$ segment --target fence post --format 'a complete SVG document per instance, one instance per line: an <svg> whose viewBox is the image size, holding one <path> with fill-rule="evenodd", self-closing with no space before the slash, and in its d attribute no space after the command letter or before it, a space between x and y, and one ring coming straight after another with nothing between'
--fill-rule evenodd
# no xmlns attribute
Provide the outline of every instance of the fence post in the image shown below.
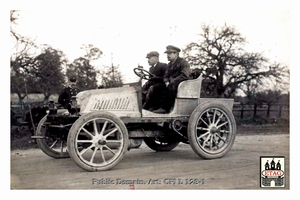
<svg viewBox="0 0 300 200"><path fill-rule="evenodd" d="M241 117L240 115L241 119L243 119L244 111L244 104L242 104L241 107Z"/></svg>
<svg viewBox="0 0 300 200"><path fill-rule="evenodd" d="M253 116L256 117L257 113L257 105L258 104L254 103L254 111Z"/></svg>
<svg viewBox="0 0 300 200"><path fill-rule="evenodd" d="M268 104L267 107L268 105L267 110L267 117L269 117L270 113L271 104L269 102Z"/></svg>
<svg viewBox="0 0 300 200"><path fill-rule="evenodd" d="M279 117L281 117L282 113L282 105L280 103L279 108Z"/></svg>

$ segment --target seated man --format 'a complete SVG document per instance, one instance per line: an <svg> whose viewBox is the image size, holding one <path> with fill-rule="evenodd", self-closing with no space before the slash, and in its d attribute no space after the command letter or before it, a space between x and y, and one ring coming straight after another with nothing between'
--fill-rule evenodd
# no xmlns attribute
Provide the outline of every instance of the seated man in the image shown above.
<svg viewBox="0 0 300 200"><path fill-rule="evenodd" d="M188 80L190 76L190 66L188 62L179 56L180 48L170 45L166 47L166 49L167 57L170 62L168 63L167 70L164 76L164 81L167 88L167 92L164 98L164 100L161 108L152 112L159 113L163 113L170 112L172 106L174 106L175 99L177 94L178 85L183 81Z"/></svg>
<svg viewBox="0 0 300 200"><path fill-rule="evenodd" d="M154 77L153 77L144 84L142 88L143 109L146 109L151 111L160 107L162 99L165 89L165 85L163 81L163 77L165 73L167 64L159 62L159 53L155 51L152 51L146 55L146 58L148 58L148 62L151 67L150 66L149 72L154 75L156 76Z"/></svg>
<svg viewBox="0 0 300 200"><path fill-rule="evenodd" d="M58 103L59 103L66 109L68 109L71 101L72 96L76 96L78 92L76 85L76 79L75 77L71 77L69 80L71 84L64 88L60 94L58 99Z"/></svg>

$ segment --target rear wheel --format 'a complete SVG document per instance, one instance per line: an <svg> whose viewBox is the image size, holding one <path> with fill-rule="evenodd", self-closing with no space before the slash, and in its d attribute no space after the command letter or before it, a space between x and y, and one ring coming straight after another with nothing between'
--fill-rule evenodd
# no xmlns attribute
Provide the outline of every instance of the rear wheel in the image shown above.
<svg viewBox="0 0 300 200"><path fill-rule="evenodd" d="M161 152L166 151L170 151L174 149L174 148L178 146L179 142L177 141L169 141L163 138L145 138L144 141L147 146L151 149L155 151Z"/></svg>
<svg viewBox="0 0 300 200"><path fill-rule="evenodd" d="M90 171L97 171L108 170L112 168L118 164L122 159L124 155L128 148L128 134L127 129L121 119L110 113L106 112L93 112L82 116L74 123L69 132L68 139L68 147L71 157L75 162L78 166L85 170Z"/></svg>
<svg viewBox="0 0 300 200"><path fill-rule="evenodd" d="M48 126L46 122L47 118L47 115L40 120L40 121L37 127L37 129L35 135L37 136L41 136L44 138L42 139L37 139L37 143L40 149L47 155L53 158L59 159L60 158L68 158L70 157L68 152L67 151L67 144L66 140L62 140L59 136L55 137L50 135L52 134L49 133L49 124Z"/></svg>
<svg viewBox="0 0 300 200"><path fill-rule="evenodd" d="M219 103L213 103L209 102L198 106L193 112L190 117L188 127L188 138L191 146L194 151L197 155L206 159L213 159L222 157L228 153L232 146L234 142L236 134L236 126L235 119L232 113L223 105Z"/></svg>

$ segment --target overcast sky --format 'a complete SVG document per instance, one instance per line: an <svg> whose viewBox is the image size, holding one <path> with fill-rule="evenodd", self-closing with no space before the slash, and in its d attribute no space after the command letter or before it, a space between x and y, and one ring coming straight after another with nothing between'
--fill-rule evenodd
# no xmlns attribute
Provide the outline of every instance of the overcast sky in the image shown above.
<svg viewBox="0 0 300 200"><path fill-rule="evenodd" d="M94 1L98 4L88 2L84 4L64 3L58 3L34 4L17 4L21 9L17 27L17 31L22 35L31 37L38 44L50 44L53 48L62 50L71 61L84 53L80 48L84 44L93 44L104 52L99 64L111 65L111 62L119 66L122 73L125 77L125 82L131 82L135 77L131 70L139 64L148 69L147 61L145 57L148 52L154 50L159 52L161 61L166 62L165 47L170 44L183 48L189 43L199 40L197 34L201 33L201 25L208 24L215 26L223 26L226 22L227 26L233 26L248 40L247 50L262 53L273 62L278 62L289 65L290 33L289 27L290 23L290 7L286 4L269 4L262 1L214 1L183 1L114 1Z"/></svg>

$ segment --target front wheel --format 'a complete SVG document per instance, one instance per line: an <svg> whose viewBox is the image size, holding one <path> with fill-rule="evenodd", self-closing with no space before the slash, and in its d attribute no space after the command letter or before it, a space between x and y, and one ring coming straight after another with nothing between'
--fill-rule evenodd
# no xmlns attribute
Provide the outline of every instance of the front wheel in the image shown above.
<svg viewBox="0 0 300 200"><path fill-rule="evenodd" d="M101 111L99 112L92 112L82 116L74 123L69 132L68 139L68 148L71 157L75 162L78 166L85 170L90 171L99 171L108 170L112 168L118 164L122 159L124 155L128 148L128 132L126 127L124 123L116 116L110 113Z"/></svg>
<svg viewBox="0 0 300 200"><path fill-rule="evenodd" d="M195 153L199 156L206 159L213 159L222 157L228 153L232 146L234 142L236 134L236 124L235 119L232 113L223 105L219 103L213 103L209 102L198 106L193 112L190 117L188 127L188 138L191 146Z"/></svg>

